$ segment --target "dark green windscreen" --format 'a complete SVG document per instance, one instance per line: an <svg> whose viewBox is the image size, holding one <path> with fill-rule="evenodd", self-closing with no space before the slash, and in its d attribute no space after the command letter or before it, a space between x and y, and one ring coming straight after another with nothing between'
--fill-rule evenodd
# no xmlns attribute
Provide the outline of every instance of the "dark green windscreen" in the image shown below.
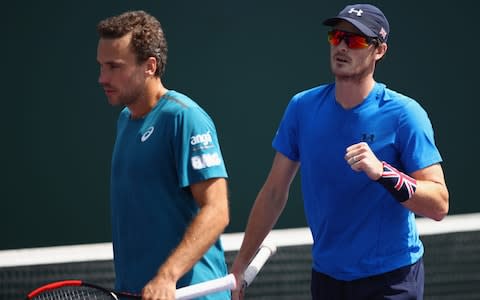
<svg viewBox="0 0 480 300"><path fill-rule="evenodd" d="M269 170L274 153L271 147L271 141L288 101L297 92L332 80L328 65L329 47L326 41L326 29L321 23L323 19L333 16L346 5L345 1L228 1L57 1L37 2L11 1L3 6L1 54L2 118L2 145L0 152L2 163L0 226L1 230L0 249L110 241L109 184L110 157L119 109L110 107L98 83L98 67L96 61L97 21L130 9L143 9L158 17L164 27L169 45L169 60L164 80L167 87L185 93L202 105L215 121L230 177L231 217L229 232L243 231L251 205ZM428 111L436 133L436 141L444 159L444 169L450 192L452 214L480 211L475 171L479 166L477 157L479 127L474 115L480 106L475 84L479 67L476 13L470 1L438 2L404 1L374 1L385 13L390 21L391 31L387 56L377 67L376 78L393 89L417 99ZM275 228L305 226L298 175L286 208Z"/></svg>

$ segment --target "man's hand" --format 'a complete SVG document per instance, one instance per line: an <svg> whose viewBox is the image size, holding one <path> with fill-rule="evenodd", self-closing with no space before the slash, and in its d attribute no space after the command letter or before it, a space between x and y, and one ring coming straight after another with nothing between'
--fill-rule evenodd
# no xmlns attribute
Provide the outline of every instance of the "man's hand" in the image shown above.
<svg viewBox="0 0 480 300"><path fill-rule="evenodd" d="M383 172L383 165L381 161L376 157L367 143L363 142L356 144L352 145L347 148L344 158L354 171L359 172L365 172L367 176L371 179L375 181L379 179Z"/></svg>
<svg viewBox="0 0 480 300"><path fill-rule="evenodd" d="M232 268L231 272L233 273L236 279L236 287L234 290L233 289L231 294L232 298L230 299L235 300L240 300L244 299L245 288L244 284L245 284L243 273L244 272L236 272L234 268Z"/></svg>
<svg viewBox="0 0 480 300"><path fill-rule="evenodd" d="M157 275L143 288L142 293L142 300L174 300L176 291L176 282L172 280L167 279L163 276Z"/></svg>

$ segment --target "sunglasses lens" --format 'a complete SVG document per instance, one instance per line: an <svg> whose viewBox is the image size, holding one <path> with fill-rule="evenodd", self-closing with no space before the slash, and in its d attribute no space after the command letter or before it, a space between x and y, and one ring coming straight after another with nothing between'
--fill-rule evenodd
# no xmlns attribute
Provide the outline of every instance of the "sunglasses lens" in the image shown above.
<svg viewBox="0 0 480 300"><path fill-rule="evenodd" d="M334 30L329 32L328 33L328 40L331 45L335 46L339 45L342 40L344 36L344 33L340 31Z"/></svg>
<svg viewBox="0 0 480 300"><path fill-rule="evenodd" d="M354 49L356 49L365 48L369 46L369 43L365 37L360 35L354 35L352 34L348 39L348 47Z"/></svg>
<svg viewBox="0 0 480 300"><path fill-rule="evenodd" d="M357 34L342 31L338 30L333 30L329 32L328 33L328 40L330 44L334 46L338 46L341 42L343 40L344 40L349 48L354 49L359 49L368 47L370 43L368 39L365 36Z"/></svg>

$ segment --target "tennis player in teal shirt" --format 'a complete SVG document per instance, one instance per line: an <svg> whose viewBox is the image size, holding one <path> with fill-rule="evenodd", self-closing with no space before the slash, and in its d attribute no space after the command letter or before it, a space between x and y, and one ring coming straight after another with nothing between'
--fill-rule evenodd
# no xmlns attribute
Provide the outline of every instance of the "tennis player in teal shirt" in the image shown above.
<svg viewBox="0 0 480 300"><path fill-rule="evenodd" d="M110 104L125 106L118 117L116 141L113 152L111 171L111 203L115 274L115 286L116 290L142 294L142 299L175 299L175 289L228 275L222 246L219 237L229 222L227 190L227 174L213 121L199 105L187 96L164 87L161 80L165 67L167 55L167 46L161 26L157 19L143 11L131 11L101 21L97 27L100 37L97 52L97 60L100 65L100 81ZM200 299L230 299L230 291L225 291L206 296Z"/></svg>

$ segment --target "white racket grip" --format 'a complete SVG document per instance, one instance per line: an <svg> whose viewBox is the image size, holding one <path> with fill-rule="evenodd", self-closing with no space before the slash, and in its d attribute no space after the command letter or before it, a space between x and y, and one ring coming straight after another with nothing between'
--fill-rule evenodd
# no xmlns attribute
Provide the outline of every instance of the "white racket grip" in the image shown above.
<svg viewBox="0 0 480 300"><path fill-rule="evenodd" d="M269 244L263 244L258 251L256 255L247 268L244 273L244 287L248 287L253 281L261 269L270 257L276 253L276 246Z"/></svg>
<svg viewBox="0 0 480 300"><path fill-rule="evenodd" d="M234 274L229 274L229 275L219 278L192 285L177 289L176 292L176 300L184 300L191 299L209 294L226 290L230 290L235 289L236 285L236 280Z"/></svg>

